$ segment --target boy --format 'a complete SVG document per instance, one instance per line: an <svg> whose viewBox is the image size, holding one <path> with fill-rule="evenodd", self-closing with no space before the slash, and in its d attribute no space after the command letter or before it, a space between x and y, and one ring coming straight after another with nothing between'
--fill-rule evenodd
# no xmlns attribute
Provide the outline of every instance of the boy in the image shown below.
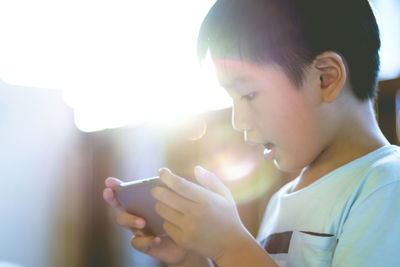
<svg viewBox="0 0 400 267"><path fill-rule="evenodd" d="M230 192L214 175L200 167L195 167L195 175L201 187L172 174L168 169L160 169L160 177L168 188L155 188L152 195L159 200L155 209L165 219L164 227L168 236L160 237L145 236L140 230L146 223L140 218L122 211L117 217L118 223L135 231L132 246L173 266L211 266L211 260L220 266L400 266L400 258L396 256L400 246L400 148L389 144L378 127L373 109L379 61L378 51L380 44L378 28L369 1L363 0L218 0L209 12L200 29L198 48L201 57L209 50L216 68L219 81L233 99L233 127L244 133L245 141L251 145L263 145L265 158L273 161L280 170L301 171L297 178L279 190L272 198L268 206L256 242L241 224ZM111 205L119 207L110 189L120 182L109 178L103 196Z"/></svg>

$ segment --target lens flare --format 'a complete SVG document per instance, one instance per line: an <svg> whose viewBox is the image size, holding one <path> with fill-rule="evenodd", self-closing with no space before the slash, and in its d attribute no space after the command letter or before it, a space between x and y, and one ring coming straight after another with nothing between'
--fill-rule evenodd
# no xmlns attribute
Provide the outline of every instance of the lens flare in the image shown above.
<svg viewBox="0 0 400 267"><path fill-rule="evenodd" d="M190 121L186 123L182 133L184 137L188 140L192 141L196 141L202 138L206 133L207 129L207 125L204 119L202 118L195 118Z"/></svg>

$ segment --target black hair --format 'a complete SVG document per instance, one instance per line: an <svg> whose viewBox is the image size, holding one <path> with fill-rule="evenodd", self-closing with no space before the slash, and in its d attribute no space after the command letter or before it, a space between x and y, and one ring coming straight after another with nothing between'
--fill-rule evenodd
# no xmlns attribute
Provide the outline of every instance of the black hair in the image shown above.
<svg viewBox="0 0 400 267"><path fill-rule="evenodd" d="M283 69L294 85L301 86L306 69L319 54L328 51L332 51L341 55L346 61L350 75L350 81L355 95L361 100L371 99L375 97L377 77L380 62L378 53L380 45L379 29L370 2L365 0L217 0L206 16L201 26L198 38L198 54L200 59L204 58L209 49L213 58L225 58L238 56L242 60L246 60L263 64L277 64Z"/></svg>

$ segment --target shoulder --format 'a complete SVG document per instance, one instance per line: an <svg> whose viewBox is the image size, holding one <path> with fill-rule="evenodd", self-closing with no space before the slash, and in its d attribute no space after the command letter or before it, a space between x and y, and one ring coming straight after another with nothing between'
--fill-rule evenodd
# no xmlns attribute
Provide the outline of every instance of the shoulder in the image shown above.
<svg viewBox="0 0 400 267"><path fill-rule="evenodd" d="M400 164L400 147L395 145L392 145L384 147L378 152L380 152L377 156L374 162L371 166L371 167L376 168L383 168L381 167L393 169L394 168L398 170L400 167L399 162Z"/></svg>
<svg viewBox="0 0 400 267"><path fill-rule="evenodd" d="M365 172L357 187L356 194L358 195L358 199L362 200L368 197L372 194L378 193L384 191L385 188L396 187L400 184L400 148L397 146L388 146L368 167Z"/></svg>
<svg viewBox="0 0 400 267"><path fill-rule="evenodd" d="M390 183L400 181L400 147L396 146L390 146L383 152L381 157L379 157L371 164L367 170L365 177L367 178L367 182L371 183L371 185L383 186Z"/></svg>

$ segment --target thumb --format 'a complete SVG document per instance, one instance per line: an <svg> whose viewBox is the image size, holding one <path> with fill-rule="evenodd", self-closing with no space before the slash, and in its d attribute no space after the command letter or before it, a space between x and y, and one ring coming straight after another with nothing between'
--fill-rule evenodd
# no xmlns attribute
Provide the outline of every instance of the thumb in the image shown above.
<svg viewBox="0 0 400 267"><path fill-rule="evenodd" d="M215 174L211 172L200 166L196 166L194 171L195 175L196 178L200 185L226 198L231 196L231 194L229 190Z"/></svg>
<svg viewBox="0 0 400 267"><path fill-rule="evenodd" d="M144 253L148 254L152 248L153 248L159 244L160 242L160 237L148 236L139 235L135 235L131 240L131 243L132 247Z"/></svg>

